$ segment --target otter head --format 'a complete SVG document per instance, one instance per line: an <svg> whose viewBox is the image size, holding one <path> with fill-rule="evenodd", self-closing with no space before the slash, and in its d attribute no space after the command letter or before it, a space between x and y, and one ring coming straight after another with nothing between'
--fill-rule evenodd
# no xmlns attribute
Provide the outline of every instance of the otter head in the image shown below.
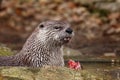
<svg viewBox="0 0 120 80"><path fill-rule="evenodd" d="M58 45L62 45L69 42L73 35L73 31L70 27L70 24L68 22L58 21L46 21L41 23L40 23L38 27L37 26L38 31L37 38L43 42L43 43L46 42L47 44Z"/></svg>

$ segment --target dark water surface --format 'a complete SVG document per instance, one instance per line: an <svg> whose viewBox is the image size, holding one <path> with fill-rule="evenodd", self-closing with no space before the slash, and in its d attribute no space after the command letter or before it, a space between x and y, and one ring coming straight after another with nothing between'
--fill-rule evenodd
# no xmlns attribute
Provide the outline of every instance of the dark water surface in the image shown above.
<svg viewBox="0 0 120 80"><path fill-rule="evenodd" d="M83 69L88 71L94 74L101 75L101 76L106 78L106 76L110 76L112 79L109 80L120 80L120 62L115 63L109 62L101 62L97 61L99 62L93 61L94 62L90 61L91 62L85 61L83 61L79 60L81 61L78 60L81 64L83 67ZM65 63L67 64L67 60ZM106 80L105 78L104 80Z"/></svg>
<svg viewBox="0 0 120 80"><path fill-rule="evenodd" d="M81 62L81 65L83 65L84 69L115 69L120 68L120 63L85 63Z"/></svg>
<svg viewBox="0 0 120 80"><path fill-rule="evenodd" d="M112 77L113 80L120 80L120 63L81 63L81 64L83 67L83 69L93 72L96 74L100 74L98 73L103 74L104 77L106 77L106 75L110 75L108 76Z"/></svg>

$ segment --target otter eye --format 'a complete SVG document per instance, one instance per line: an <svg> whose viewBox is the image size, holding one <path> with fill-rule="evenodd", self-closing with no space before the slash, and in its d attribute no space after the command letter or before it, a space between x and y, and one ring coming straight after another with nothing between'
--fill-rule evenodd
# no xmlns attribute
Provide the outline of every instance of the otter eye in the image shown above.
<svg viewBox="0 0 120 80"><path fill-rule="evenodd" d="M45 26L42 24L38 27L43 28Z"/></svg>
<svg viewBox="0 0 120 80"><path fill-rule="evenodd" d="M60 30L64 27L59 26L55 26L54 29L58 29Z"/></svg>

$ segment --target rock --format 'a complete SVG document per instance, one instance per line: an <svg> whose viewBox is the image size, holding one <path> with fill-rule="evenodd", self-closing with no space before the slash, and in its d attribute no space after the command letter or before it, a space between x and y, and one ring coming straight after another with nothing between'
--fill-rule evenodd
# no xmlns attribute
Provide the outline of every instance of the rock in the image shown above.
<svg viewBox="0 0 120 80"><path fill-rule="evenodd" d="M103 77L95 76L97 75L92 75L92 73L84 70L74 70L64 67L53 67L47 66L49 67L40 68L36 68L20 67L1 67L0 70L0 79L3 80L103 80ZM108 80L110 80L109 78Z"/></svg>
<svg viewBox="0 0 120 80"><path fill-rule="evenodd" d="M105 73L110 74L113 79L118 80L120 79L120 69L115 69L108 71Z"/></svg>
<svg viewBox="0 0 120 80"><path fill-rule="evenodd" d="M114 53L104 53L104 56L109 57L116 57L116 54Z"/></svg>
<svg viewBox="0 0 120 80"><path fill-rule="evenodd" d="M64 56L79 56L83 54L79 51L77 50L76 50L66 47L64 47L63 51L64 49Z"/></svg>

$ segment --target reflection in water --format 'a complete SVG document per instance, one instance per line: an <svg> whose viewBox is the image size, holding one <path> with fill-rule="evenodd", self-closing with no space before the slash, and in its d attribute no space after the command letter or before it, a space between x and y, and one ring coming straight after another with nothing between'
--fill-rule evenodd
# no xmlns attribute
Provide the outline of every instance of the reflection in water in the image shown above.
<svg viewBox="0 0 120 80"><path fill-rule="evenodd" d="M120 68L120 63L81 63L85 69L98 69L96 68L101 69L116 69Z"/></svg>
<svg viewBox="0 0 120 80"><path fill-rule="evenodd" d="M105 76L109 76L113 78L109 80L120 80L120 62L119 58L117 59L111 59L113 60L105 59L98 59L94 58L96 59L90 58L83 58L82 56L82 58L79 56L75 57L77 56L71 58L74 60L79 61L80 61L80 62L83 67L83 69L88 71L96 75L97 74L105 78L107 77ZM66 59L65 63L69 62L67 60L70 58L66 58Z"/></svg>
<svg viewBox="0 0 120 80"><path fill-rule="evenodd" d="M120 63L80 63L82 64L84 69L97 73L101 73L106 75L110 75L114 80L120 80Z"/></svg>
<svg viewBox="0 0 120 80"><path fill-rule="evenodd" d="M117 75L117 79L120 80L120 73L118 71Z"/></svg>

